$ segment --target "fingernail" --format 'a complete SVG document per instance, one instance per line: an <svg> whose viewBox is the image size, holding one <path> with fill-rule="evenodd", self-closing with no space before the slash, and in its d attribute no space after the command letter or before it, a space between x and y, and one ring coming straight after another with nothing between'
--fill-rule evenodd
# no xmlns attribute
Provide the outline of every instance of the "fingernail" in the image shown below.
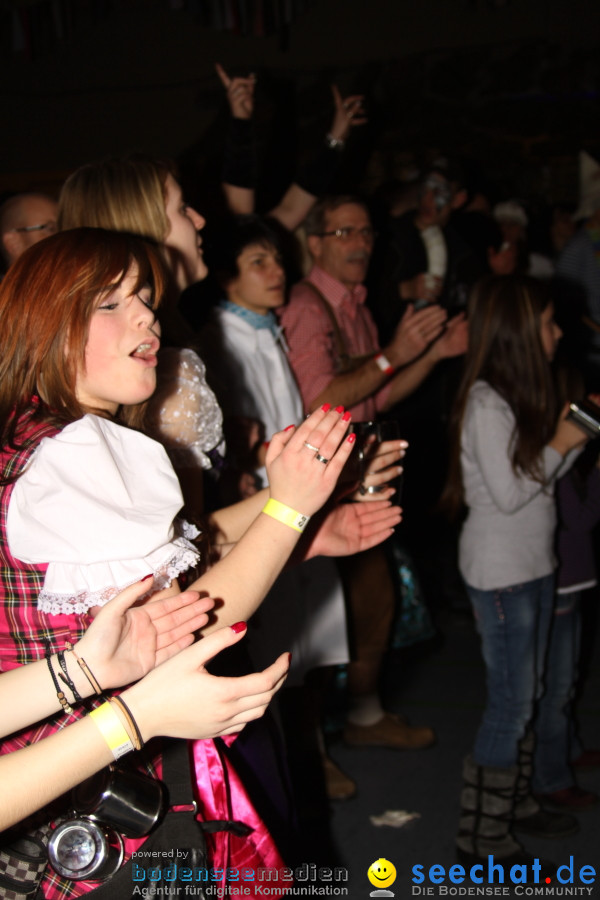
<svg viewBox="0 0 600 900"><path fill-rule="evenodd" d="M356 434L352 433L347 437L347 441L351 443L351 444L355 442L356 438Z"/></svg>
<svg viewBox="0 0 600 900"><path fill-rule="evenodd" d="M153 578L153 573L149 573L141 579L140 578L140 583L141 583L151 578Z"/></svg>
<svg viewBox="0 0 600 900"><path fill-rule="evenodd" d="M342 406L337 406L335 409L335 411L339 413L343 413L344 411L344 407Z"/></svg>
<svg viewBox="0 0 600 900"><path fill-rule="evenodd" d="M295 428L295 424L292 424L288 426L283 430L286 432L294 428Z"/></svg>
<svg viewBox="0 0 600 900"><path fill-rule="evenodd" d="M292 657L292 653L290 652L288 652L288 664L291 664Z"/></svg>
<svg viewBox="0 0 600 900"><path fill-rule="evenodd" d="M241 621L230 626L232 631L237 634L241 633L247 629L247 622Z"/></svg>
<svg viewBox="0 0 600 900"><path fill-rule="evenodd" d="M266 449L268 449L270 445L270 441L265 441L264 440L263 445Z"/></svg>
<svg viewBox="0 0 600 900"><path fill-rule="evenodd" d="M323 406L322 404L321 410L324 412L328 412L331 408L331 404L327 403L326 402Z"/></svg>
<svg viewBox="0 0 600 900"><path fill-rule="evenodd" d="M350 412L346 412L342 417L342 421L346 421L345 422L349 421L352 417Z"/></svg>

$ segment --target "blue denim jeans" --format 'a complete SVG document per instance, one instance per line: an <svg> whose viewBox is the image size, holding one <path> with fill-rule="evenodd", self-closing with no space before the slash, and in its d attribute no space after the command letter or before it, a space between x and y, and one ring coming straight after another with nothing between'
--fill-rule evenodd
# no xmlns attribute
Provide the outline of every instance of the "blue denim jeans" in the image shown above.
<svg viewBox="0 0 600 900"><path fill-rule="evenodd" d="M467 586L482 644L482 650L486 668L487 699L483 718L477 734L473 754L477 765L507 768L516 764L518 759L518 744L532 720L536 701L542 694L545 658L554 602L554 576L550 575L543 578L497 590L483 591Z"/></svg>
<svg viewBox="0 0 600 900"><path fill-rule="evenodd" d="M557 595L550 635L547 657L544 694L539 704L536 719L536 745L534 763L533 790L540 793L550 793L570 787L575 783L569 764L569 759L576 758L581 752L582 748L576 736L572 716L572 701L577 673L581 627L579 591L569 594Z"/></svg>

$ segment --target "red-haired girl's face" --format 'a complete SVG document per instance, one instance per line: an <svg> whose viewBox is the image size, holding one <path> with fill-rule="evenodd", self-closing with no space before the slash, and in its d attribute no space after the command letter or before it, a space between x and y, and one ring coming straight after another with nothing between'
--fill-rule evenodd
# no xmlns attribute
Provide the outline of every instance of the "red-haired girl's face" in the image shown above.
<svg viewBox="0 0 600 900"><path fill-rule="evenodd" d="M158 327L151 305L151 292L149 286L134 292L137 274L136 267L132 267L118 286L101 294L91 319L83 369L77 374L76 395L82 405L91 409L102 409L114 415L120 405L133 405L148 399L155 390L157 353L160 344Z"/></svg>

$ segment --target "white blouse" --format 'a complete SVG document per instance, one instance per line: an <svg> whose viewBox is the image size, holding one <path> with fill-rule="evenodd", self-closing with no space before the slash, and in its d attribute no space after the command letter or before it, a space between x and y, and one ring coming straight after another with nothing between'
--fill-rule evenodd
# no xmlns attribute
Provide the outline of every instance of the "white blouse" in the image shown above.
<svg viewBox="0 0 600 900"><path fill-rule="evenodd" d="M166 588L176 576L197 563L200 554L186 537L196 537L197 531L173 521L184 502L177 477L163 447L143 434L94 415L86 415L51 438L43 438L12 490L7 517L7 535L10 552L15 558L30 564L48 564L43 588L38 599L38 609L51 614L83 614L96 605L103 605L124 588L151 573L155 576L154 589Z"/></svg>

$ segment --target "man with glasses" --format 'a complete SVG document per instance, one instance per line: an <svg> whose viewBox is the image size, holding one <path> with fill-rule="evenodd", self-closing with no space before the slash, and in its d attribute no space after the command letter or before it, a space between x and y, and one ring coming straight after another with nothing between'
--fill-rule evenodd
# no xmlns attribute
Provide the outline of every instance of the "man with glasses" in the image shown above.
<svg viewBox="0 0 600 900"><path fill-rule="evenodd" d="M379 346L376 328L365 302L367 293L364 284L375 238L368 210L361 200L351 195L324 199L315 205L305 221L308 248L314 264L307 278L293 287L288 305L283 309L281 319L290 348L290 361L296 375L307 411L315 409L326 402L351 410L354 421L367 421L388 410L415 390L441 359L463 352L466 332L461 317L447 323L447 312L435 304L417 311L410 305L392 334L381 336L387 340L382 350Z"/></svg>
<svg viewBox="0 0 600 900"><path fill-rule="evenodd" d="M386 335L383 350L379 346L375 324L365 304L366 292L364 282L376 237L366 205L355 196L338 196L318 202L305 221L307 243L314 265L306 279L293 287L288 305L282 311L281 321L290 350L289 360L298 382L306 412L326 403L343 406L352 413L353 422L373 420L415 390L441 359L464 352L467 333L462 315L447 323L447 313L435 304L416 312L411 305L391 335ZM418 749L430 746L435 740L432 728L411 726L400 716L384 711L379 697L378 683L384 655L388 646L395 602L393 586L383 549L375 548L340 561L340 571L345 584L355 653L348 669L350 707L344 731L345 741L354 746L382 746L397 749ZM330 798L351 796L353 783L341 770L333 771L330 765L324 770Z"/></svg>
<svg viewBox="0 0 600 900"><path fill-rule="evenodd" d="M44 194L32 193L24 193L12 196L0 206L0 248L6 269L31 245L56 232L57 202Z"/></svg>

